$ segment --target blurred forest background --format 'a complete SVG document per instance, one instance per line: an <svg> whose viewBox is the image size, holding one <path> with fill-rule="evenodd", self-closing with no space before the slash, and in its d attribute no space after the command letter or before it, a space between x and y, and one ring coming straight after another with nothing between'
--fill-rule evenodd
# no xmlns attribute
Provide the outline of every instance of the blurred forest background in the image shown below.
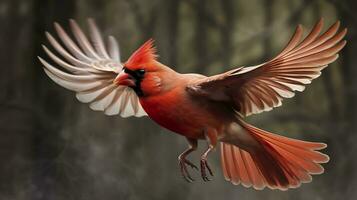
<svg viewBox="0 0 357 200"><path fill-rule="evenodd" d="M37 199L55 200L168 199L172 200L199 199L267 199L357 199L357 104L357 18L355 0L349 0L150 0L0 0L0 167L0 199L8 200ZM341 53L339 60L325 69L323 75L293 99L284 100L284 105L270 112L250 117L249 121L261 128L296 138L327 143L328 147L324 152L330 155L331 159L325 166L325 174L313 177L313 182L285 192L266 190L260 191L232 185L224 180L220 167L219 150L213 153L209 160L215 171L214 181L204 182L195 174L196 182L190 184L184 181L179 172L177 157L187 146L185 139L161 128L145 117L124 119L117 116L109 117L100 112L95 112L77 101L73 93L57 85L46 76L36 56L45 56L40 44L48 44L45 39L44 30L54 33L53 22L57 21L68 29L68 18L74 18L85 28L87 17L93 17L106 36L112 34L119 40L123 61L141 44L151 37L155 39L161 61L181 72L218 73L236 66L258 64L277 54L284 46L299 22L308 30L321 17L325 18L326 28L338 19L348 28L347 45ZM206 147L206 143L200 142L200 152ZM198 151L191 159L197 163Z"/></svg>

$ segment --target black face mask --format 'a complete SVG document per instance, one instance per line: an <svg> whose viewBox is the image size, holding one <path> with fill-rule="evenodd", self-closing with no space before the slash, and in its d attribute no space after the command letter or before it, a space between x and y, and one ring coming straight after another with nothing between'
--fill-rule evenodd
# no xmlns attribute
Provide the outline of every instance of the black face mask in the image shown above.
<svg viewBox="0 0 357 200"><path fill-rule="evenodd" d="M129 74L133 79L134 77L135 82L135 86L130 86L135 92L139 97L144 95L142 90L141 87L141 83L143 79L145 74L145 70L143 69L133 70L135 71L126 68L125 66L123 69L125 73Z"/></svg>

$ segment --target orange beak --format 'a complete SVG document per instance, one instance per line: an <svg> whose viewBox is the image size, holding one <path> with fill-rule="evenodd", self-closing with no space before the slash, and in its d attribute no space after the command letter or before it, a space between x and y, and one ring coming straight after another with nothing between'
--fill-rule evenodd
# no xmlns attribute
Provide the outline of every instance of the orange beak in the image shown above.
<svg viewBox="0 0 357 200"><path fill-rule="evenodd" d="M137 85L135 83L135 82L134 78L130 75L124 72L124 70L120 72L116 78L115 78L113 82L117 85L127 86L129 87Z"/></svg>

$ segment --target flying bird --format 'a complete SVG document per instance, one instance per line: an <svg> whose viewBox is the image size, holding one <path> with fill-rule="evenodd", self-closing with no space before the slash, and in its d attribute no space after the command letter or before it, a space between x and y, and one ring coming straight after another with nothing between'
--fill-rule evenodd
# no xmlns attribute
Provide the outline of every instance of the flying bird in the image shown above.
<svg viewBox="0 0 357 200"><path fill-rule="evenodd" d="M224 177L227 181L260 190L265 188L285 190L298 187L303 183L311 182L313 174L321 174L324 170L320 163L327 163L330 157L318 151L328 146L323 143L311 142L293 139L268 132L255 127L244 121L245 116L271 110L275 107L281 106L283 98L292 98L296 91L300 92L314 79L320 76L322 70L338 58L338 52L347 44L344 39L347 29L339 30L340 22L335 23L323 33L323 19L317 22L307 36L303 38L303 29L300 24L285 48L274 58L260 65L235 68L226 72L212 76L207 76L193 73L187 74L179 73L159 62L152 38L140 46L125 62L121 62L118 43L113 36L109 36L106 46L94 21L88 19L89 37L87 37L74 20L69 20L73 38L57 23L54 24L59 40L46 31L46 35L53 51L43 45L43 49L52 60L52 64L39 57L45 72L54 82L76 93L76 97L80 102L89 103L90 108L97 111L102 111L107 115L119 115L123 117L136 116L136 117L147 116L163 127L185 137L188 143L188 148L178 156L180 170L184 178L189 182L193 181L187 167L199 170L204 181L208 181L213 173L207 161L208 155L220 142L221 160ZM201 155L199 168L187 159L188 155L197 149L197 142L201 139L207 141L208 149Z"/></svg>

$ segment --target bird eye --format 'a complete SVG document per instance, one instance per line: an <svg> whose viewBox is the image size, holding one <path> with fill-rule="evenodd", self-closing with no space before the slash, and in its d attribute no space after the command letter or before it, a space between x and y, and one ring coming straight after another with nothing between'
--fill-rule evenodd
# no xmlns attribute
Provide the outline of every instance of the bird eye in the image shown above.
<svg viewBox="0 0 357 200"><path fill-rule="evenodd" d="M137 70L137 73L142 76L143 75L145 74L145 70L144 69L141 69Z"/></svg>

